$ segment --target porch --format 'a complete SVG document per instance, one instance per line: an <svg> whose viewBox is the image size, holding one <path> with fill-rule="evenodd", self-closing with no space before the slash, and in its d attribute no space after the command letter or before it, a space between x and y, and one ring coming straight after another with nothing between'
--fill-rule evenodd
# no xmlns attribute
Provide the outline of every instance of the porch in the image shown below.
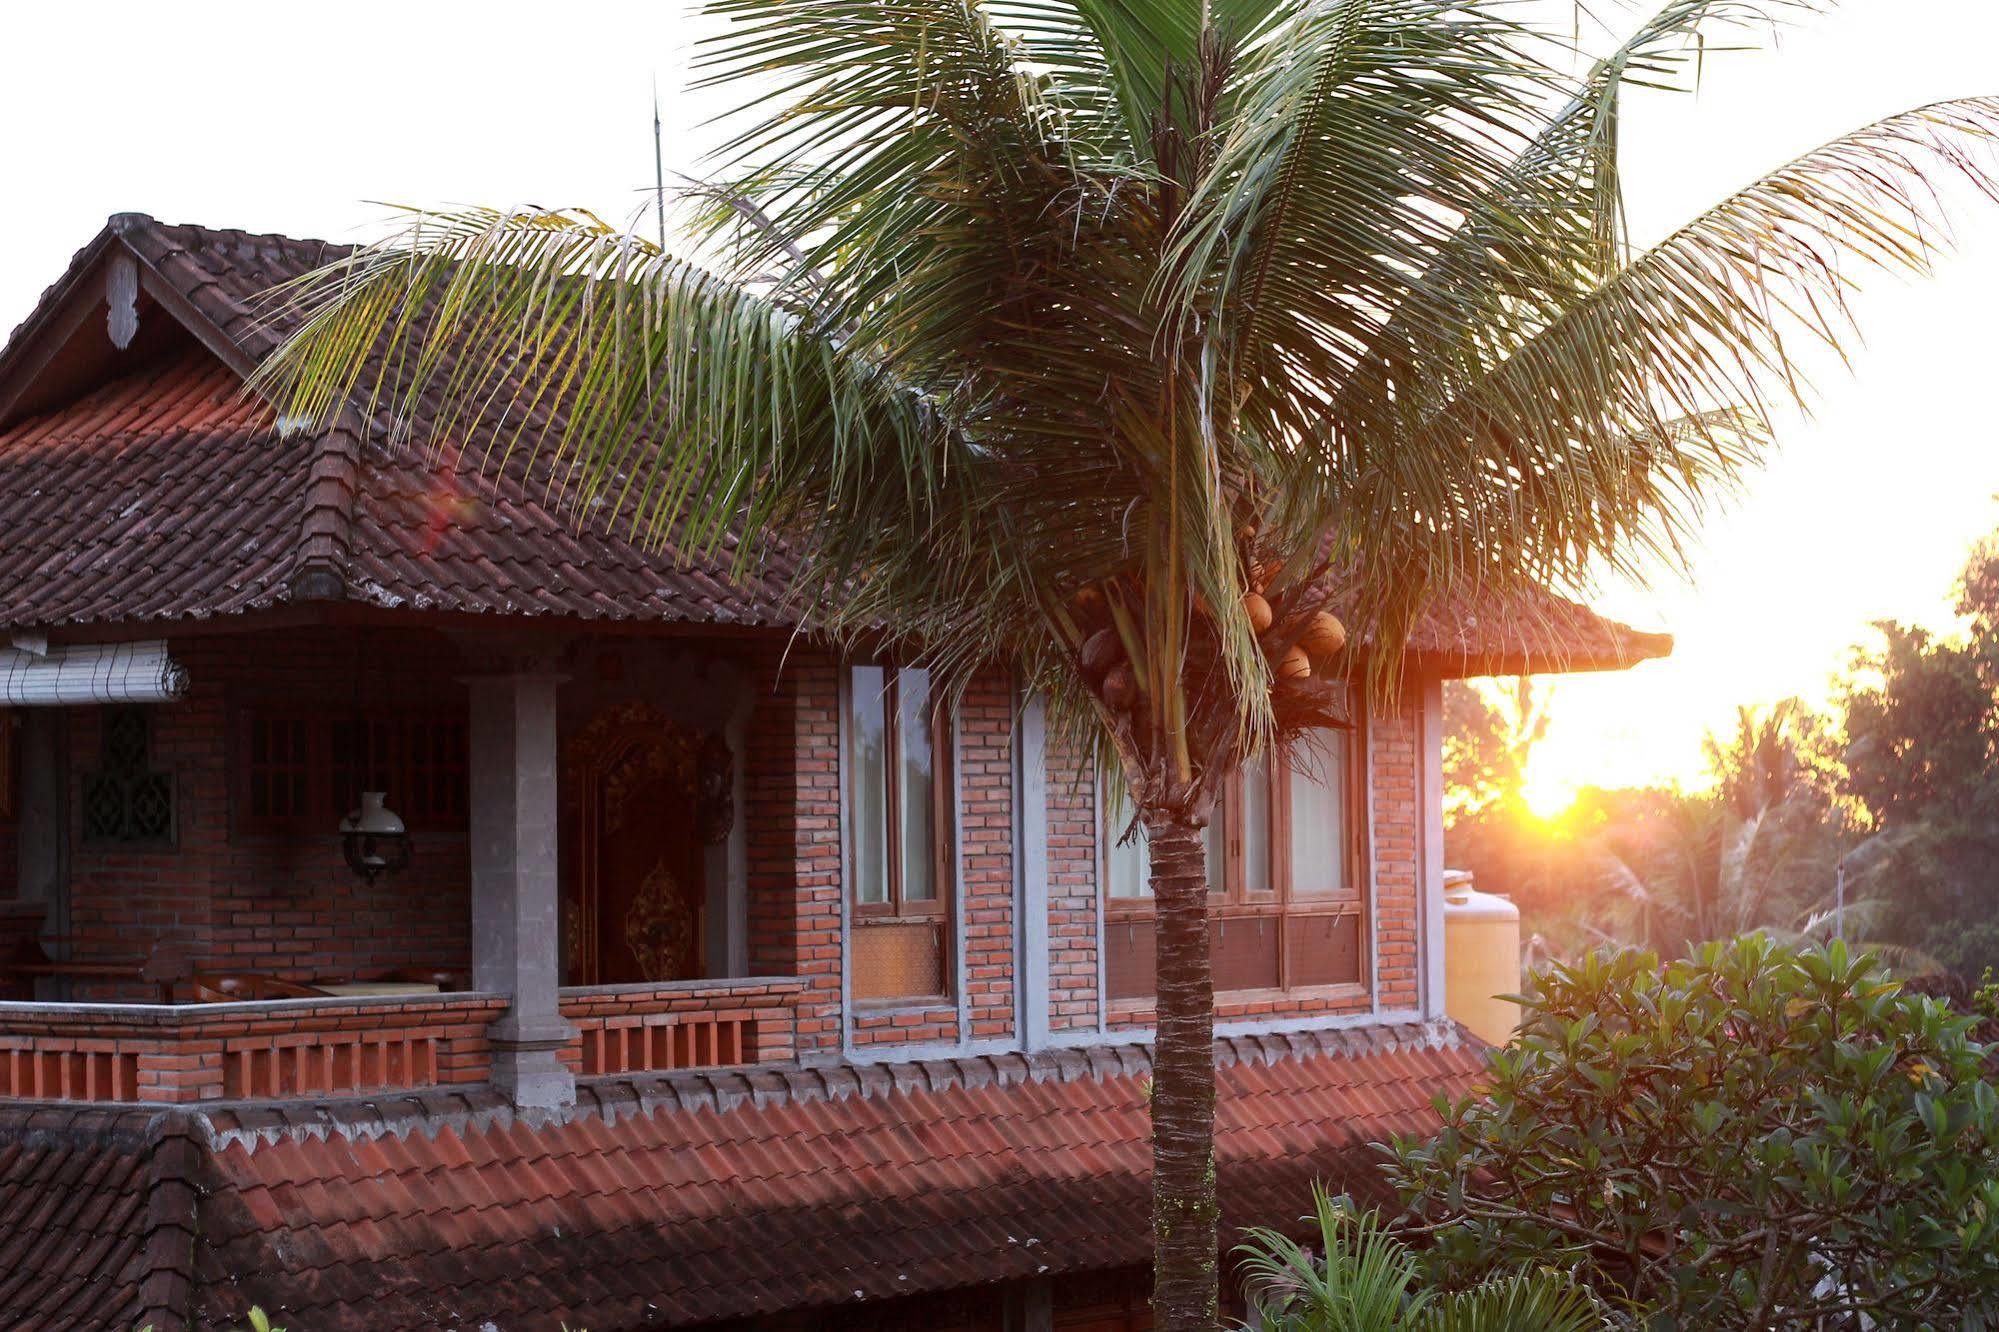
<svg viewBox="0 0 1999 1332"><path fill-rule="evenodd" d="M574 1100L576 1079L793 1062L837 996L837 963L810 958L793 928L800 860L788 854L802 769L830 762L757 643L630 635L499 635L366 623L190 637L166 644L187 685L166 698L0 709L7 818L1 817L0 964L0 1098L89 1103L198 1103L359 1096L489 1084L521 1106L556 1107ZM383 792L408 831L385 873L341 837L339 815L363 790Z"/></svg>

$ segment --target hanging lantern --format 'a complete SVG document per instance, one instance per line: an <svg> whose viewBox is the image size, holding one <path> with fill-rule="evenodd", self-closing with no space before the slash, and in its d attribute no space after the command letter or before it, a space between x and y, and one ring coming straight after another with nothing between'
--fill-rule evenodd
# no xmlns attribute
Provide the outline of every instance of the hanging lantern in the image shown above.
<svg viewBox="0 0 1999 1332"><path fill-rule="evenodd" d="M339 830L344 858L352 871L370 885L383 875L393 873L405 867L411 859L412 844L403 820L385 805L386 792L362 792L361 806L342 819Z"/></svg>

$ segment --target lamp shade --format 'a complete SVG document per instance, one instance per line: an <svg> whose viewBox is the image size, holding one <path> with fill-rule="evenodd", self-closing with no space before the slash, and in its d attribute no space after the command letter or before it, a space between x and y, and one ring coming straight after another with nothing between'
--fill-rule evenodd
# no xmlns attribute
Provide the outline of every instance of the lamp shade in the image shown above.
<svg viewBox="0 0 1999 1332"><path fill-rule="evenodd" d="M383 875L397 872L409 863L413 848L404 822L386 803L386 792L362 792L360 807L342 819L339 830L344 858L355 874L371 884Z"/></svg>

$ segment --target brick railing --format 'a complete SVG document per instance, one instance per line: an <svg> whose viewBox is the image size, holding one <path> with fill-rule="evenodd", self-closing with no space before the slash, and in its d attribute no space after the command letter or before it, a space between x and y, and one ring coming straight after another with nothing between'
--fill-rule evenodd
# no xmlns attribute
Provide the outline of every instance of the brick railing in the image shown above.
<svg viewBox="0 0 1999 1332"><path fill-rule="evenodd" d="M0 1097L104 1102L129 1101L179 1103L213 1100L326 1096L482 1082L488 1075L487 1027L507 1006L503 995L448 994L433 996L315 998L191 1005L0 1003Z"/></svg>
<svg viewBox="0 0 1999 1332"><path fill-rule="evenodd" d="M486 1027L508 1007L501 994L461 994L316 998L183 1005L0 1002L0 1098L96 1102L189 1103L216 1100L305 1099L483 1083L491 1075ZM794 1009L804 982L782 977L564 989L561 1012L578 1030L562 1058L582 1077L791 1061L795 1053Z"/></svg>
<svg viewBox="0 0 1999 1332"><path fill-rule="evenodd" d="M806 982L791 978L746 978L565 988L561 993L561 1014L578 1030L562 1058L580 1076L602 1076L789 1061L795 1056L794 1010Z"/></svg>

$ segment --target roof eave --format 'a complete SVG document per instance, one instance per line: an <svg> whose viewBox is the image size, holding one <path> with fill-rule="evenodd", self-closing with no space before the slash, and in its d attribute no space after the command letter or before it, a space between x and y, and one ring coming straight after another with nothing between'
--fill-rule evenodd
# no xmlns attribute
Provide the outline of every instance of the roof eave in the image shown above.
<svg viewBox="0 0 1999 1332"><path fill-rule="evenodd" d="M1570 674L1599 673L1628 670L1646 661L1667 658L1675 645L1671 634L1624 630L1615 643L1578 651L1524 647L1514 650L1480 653L1437 651L1412 652L1411 657L1419 673L1445 678L1542 674Z"/></svg>

